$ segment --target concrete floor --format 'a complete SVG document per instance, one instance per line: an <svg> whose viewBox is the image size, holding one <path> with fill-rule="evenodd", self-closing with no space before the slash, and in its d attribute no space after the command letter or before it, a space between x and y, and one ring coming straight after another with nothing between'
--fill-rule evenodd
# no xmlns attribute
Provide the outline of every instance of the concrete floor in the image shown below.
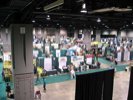
<svg viewBox="0 0 133 100"><path fill-rule="evenodd" d="M47 86L47 90L45 94L43 91L43 87L42 85L38 86L35 87L35 91L37 89L41 90L42 96L41 95L41 100L74 100L75 96L75 80L70 80L72 81L68 81L59 83L49 84ZM117 72L116 74L115 72L114 84L113 99L114 100L127 100L128 91L129 81L130 73L128 72Z"/></svg>

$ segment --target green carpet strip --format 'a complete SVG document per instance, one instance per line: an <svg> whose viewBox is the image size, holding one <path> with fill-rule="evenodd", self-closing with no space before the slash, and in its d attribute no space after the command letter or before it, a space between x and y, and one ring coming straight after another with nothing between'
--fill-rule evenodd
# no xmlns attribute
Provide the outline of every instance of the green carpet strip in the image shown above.
<svg viewBox="0 0 133 100"><path fill-rule="evenodd" d="M98 61L105 64L109 65L109 67L111 67L115 68L115 69L117 72L122 71L126 70L124 69L129 65L127 64L120 64L116 65L112 62L109 61L104 58L98 58Z"/></svg>

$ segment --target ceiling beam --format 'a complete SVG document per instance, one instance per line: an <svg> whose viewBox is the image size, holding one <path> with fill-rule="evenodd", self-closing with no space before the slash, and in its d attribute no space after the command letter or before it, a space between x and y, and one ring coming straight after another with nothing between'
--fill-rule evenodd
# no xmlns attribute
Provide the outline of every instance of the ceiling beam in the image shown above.
<svg viewBox="0 0 133 100"><path fill-rule="evenodd" d="M133 17L125 17L123 18L122 16L122 18L114 16L111 17L107 16L91 15L87 14L74 14L68 13L70 14L64 13L54 13L40 12L33 12L33 14L38 15L47 15L47 14L51 15L64 16L68 16L77 17L81 17L94 18L92 19L96 18L97 19L99 17L103 19L107 19L116 20L128 20L126 21L131 20L129 21L133 20Z"/></svg>

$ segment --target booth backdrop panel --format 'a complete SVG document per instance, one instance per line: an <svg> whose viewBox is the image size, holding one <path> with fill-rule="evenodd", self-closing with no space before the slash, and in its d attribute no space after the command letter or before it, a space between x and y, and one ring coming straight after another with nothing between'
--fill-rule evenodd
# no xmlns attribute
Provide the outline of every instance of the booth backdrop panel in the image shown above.
<svg viewBox="0 0 133 100"><path fill-rule="evenodd" d="M121 61L124 61L124 51L122 51L121 57Z"/></svg>
<svg viewBox="0 0 133 100"><path fill-rule="evenodd" d="M61 50L61 57L66 56L67 50Z"/></svg>
<svg viewBox="0 0 133 100"><path fill-rule="evenodd" d="M70 65L71 63L71 56L67 56L67 65Z"/></svg>
<svg viewBox="0 0 133 100"><path fill-rule="evenodd" d="M56 50L56 57L61 57L61 51L60 50Z"/></svg>
<svg viewBox="0 0 133 100"><path fill-rule="evenodd" d="M51 50L53 57L56 57L56 50L53 50L52 52Z"/></svg>
<svg viewBox="0 0 133 100"><path fill-rule="evenodd" d="M128 93L128 99L126 100L133 100L133 66L131 69L130 80Z"/></svg>
<svg viewBox="0 0 133 100"><path fill-rule="evenodd" d="M71 56L71 62L76 66L74 67L78 67L82 61L83 63L84 61L84 56Z"/></svg>
<svg viewBox="0 0 133 100"><path fill-rule="evenodd" d="M51 71L52 69L52 58L45 58L44 61L43 65L44 63L44 69L47 71Z"/></svg>
<svg viewBox="0 0 133 100"><path fill-rule="evenodd" d="M67 57L59 57L58 61L59 59L59 67L62 71L64 66L65 67L66 67L67 59Z"/></svg>
<svg viewBox="0 0 133 100"><path fill-rule="evenodd" d="M60 50L60 55L61 57L66 56L67 50ZM52 53L53 57L57 57L56 54L56 50L52 50Z"/></svg>
<svg viewBox="0 0 133 100"><path fill-rule="evenodd" d="M113 84L114 73L114 69L110 69L112 70L108 70L100 72L85 74L80 75L76 75L76 85L75 100L112 100Z"/></svg>
<svg viewBox="0 0 133 100"><path fill-rule="evenodd" d="M58 69L59 64L58 59L57 57L52 57L52 66L56 69Z"/></svg>
<svg viewBox="0 0 133 100"><path fill-rule="evenodd" d="M130 54L130 60L133 60L133 51L131 51Z"/></svg>
<svg viewBox="0 0 133 100"><path fill-rule="evenodd" d="M38 52L38 57L42 57L43 53L40 49Z"/></svg>
<svg viewBox="0 0 133 100"><path fill-rule="evenodd" d="M38 57L36 60L36 66L39 66L44 67L44 57Z"/></svg>

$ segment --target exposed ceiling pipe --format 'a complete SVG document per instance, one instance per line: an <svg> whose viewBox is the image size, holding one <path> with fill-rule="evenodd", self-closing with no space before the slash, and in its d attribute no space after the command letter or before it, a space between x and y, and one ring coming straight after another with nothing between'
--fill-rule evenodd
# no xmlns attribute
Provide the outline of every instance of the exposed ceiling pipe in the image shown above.
<svg viewBox="0 0 133 100"><path fill-rule="evenodd" d="M128 12L133 10L130 8L124 8L114 7L110 7L112 8L107 8L99 9L88 12L88 14L99 13L110 12L114 11L115 12Z"/></svg>
<svg viewBox="0 0 133 100"><path fill-rule="evenodd" d="M35 1L33 0L30 2L21 9L20 11L22 11L27 7L33 3L31 2Z"/></svg>
<svg viewBox="0 0 133 100"><path fill-rule="evenodd" d="M96 18L97 20L97 18L108 19L121 20L121 19L124 20L132 20L133 18L133 17L127 17L129 18L125 17L127 18L114 17L106 17L93 15L88 15L76 14L72 14L68 13L70 14L62 13L53 13L39 12L33 12L33 14L38 15L45 15L49 14L50 15L63 16L68 16L77 17L81 17L94 18L92 19Z"/></svg>

